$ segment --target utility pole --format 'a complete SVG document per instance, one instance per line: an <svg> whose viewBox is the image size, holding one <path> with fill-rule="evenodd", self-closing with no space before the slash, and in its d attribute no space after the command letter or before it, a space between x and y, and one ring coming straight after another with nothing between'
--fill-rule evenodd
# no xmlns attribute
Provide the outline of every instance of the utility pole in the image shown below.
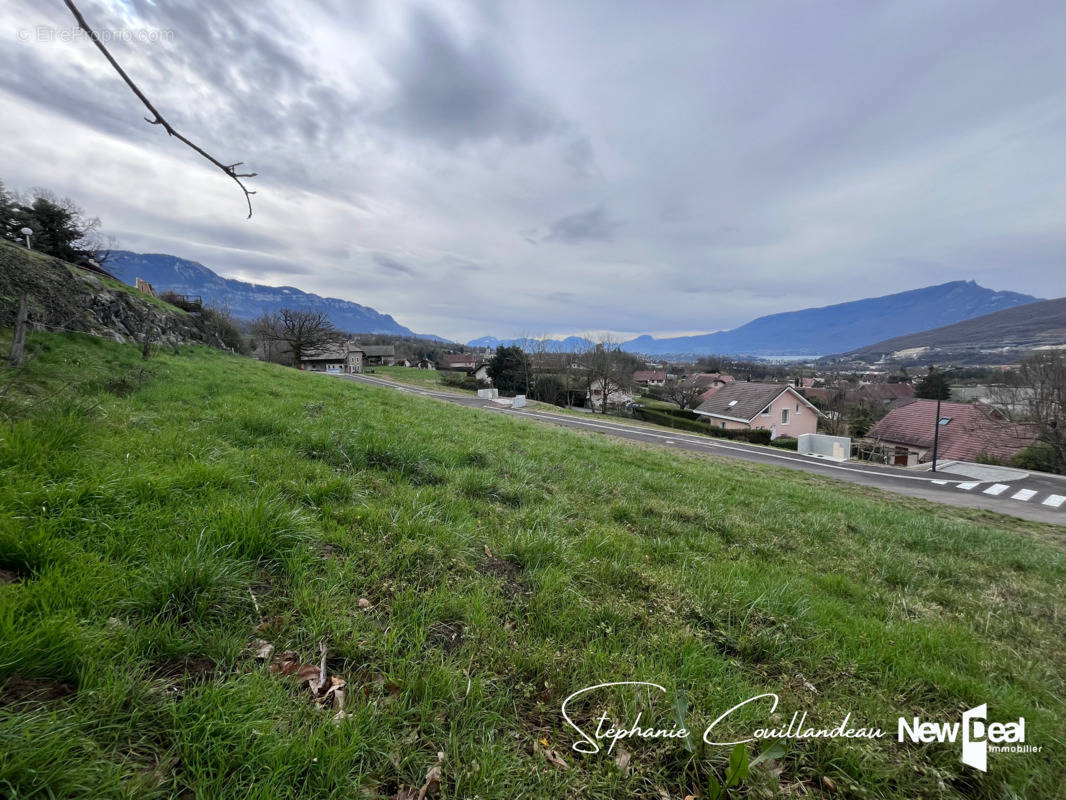
<svg viewBox="0 0 1066 800"><path fill-rule="evenodd" d="M28 310L28 305L26 295L21 295L19 302L11 348L8 360L10 366L16 368L21 366L24 354L25 336L27 324Z"/></svg>
<svg viewBox="0 0 1066 800"><path fill-rule="evenodd" d="M933 455L932 462L932 467L931 471L935 473L937 460L938 443L941 415L941 400L940 391L938 391L936 413L934 433Z"/></svg>

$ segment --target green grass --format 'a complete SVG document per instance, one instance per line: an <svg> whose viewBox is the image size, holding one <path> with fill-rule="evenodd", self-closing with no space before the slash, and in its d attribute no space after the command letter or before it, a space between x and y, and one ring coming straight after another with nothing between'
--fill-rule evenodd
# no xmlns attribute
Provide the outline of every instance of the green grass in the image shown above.
<svg viewBox="0 0 1066 800"><path fill-rule="evenodd" d="M442 371L436 370L425 370L412 367L392 366L376 366L367 368L368 372L373 371L373 375L423 388L451 391L462 394L475 394L475 392L448 385L441 380ZM462 374L454 372L450 374Z"/></svg>
<svg viewBox="0 0 1066 800"><path fill-rule="evenodd" d="M442 751L442 798L681 798L725 777L730 749L698 747L699 734L720 712L757 693L778 692L783 725L795 710L808 710L808 722L834 726L850 711L853 723L895 730L898 715L956 722L962 710L986 701L992 721L1026 716L1028 742L1045 748L1037 755L990 754L987 774L959 764L958 745L813 740L792 742L775 770L761 770L729 796L1059 798L1066 757L1063 529L903 499L774 468L704 459L566 431L196 348L159 353L144 365L137 350L86 336L31 335L35 358L18 376L0 375L0 546L0 797L393 797L401 787L418 787ZM667 725L684 712L698 743L626 742L633 759L626 770L606 755L579 756L558 709L564 697L589 684L626 680L657 681L671 692L665 699L632 692L604 696L601 710ZM313 662L320 639L328 645L329 669L348 678L351 718L336 726L295 684L256 663L247 645L260 636ZM740 735L769 720L749 707L730 730ZM571 767L555 767L535 749L545 739ZM261 633L252 594L265 616L282 620ZM583 703L577 713L586 722L602 705Z"/></svg>

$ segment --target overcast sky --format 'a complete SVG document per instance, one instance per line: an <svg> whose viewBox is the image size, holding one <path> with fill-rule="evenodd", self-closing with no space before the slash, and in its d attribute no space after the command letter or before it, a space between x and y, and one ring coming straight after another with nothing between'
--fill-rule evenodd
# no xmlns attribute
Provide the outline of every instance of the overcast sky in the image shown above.
<svg viewBox="0 0 1066 800"><path fill-rule="evenodd" d="M1044 2L781 2L572 0L487 2L82 0L79 5L96 29L116 32L112 52L176 127L223 160L242 161L260 173L251 221L237 186L142 118L144 110L87 39L68 40L73 20L60 0L6 0L0 8L0 177L11 189L42 185L76 199L130 250L169 253L202 262L224 276L299 288L367 304L418 331L458 338L609 330L628 333L687 333L729 328L763 314L894 292L957 279L1053 298L1066 291L1066 2Z"/></svg>

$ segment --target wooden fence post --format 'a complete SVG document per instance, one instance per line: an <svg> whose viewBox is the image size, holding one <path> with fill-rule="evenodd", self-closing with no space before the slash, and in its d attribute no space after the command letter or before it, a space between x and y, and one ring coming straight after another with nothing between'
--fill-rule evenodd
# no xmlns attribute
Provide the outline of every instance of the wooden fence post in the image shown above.
<svg viewBox="0 0 1066 800"><path fill-rule="evenodd" d="M20 367L23 361L28 312L28 305L26 295L21 295L19 302L14 331L8 362L11 367Z"/></svg>

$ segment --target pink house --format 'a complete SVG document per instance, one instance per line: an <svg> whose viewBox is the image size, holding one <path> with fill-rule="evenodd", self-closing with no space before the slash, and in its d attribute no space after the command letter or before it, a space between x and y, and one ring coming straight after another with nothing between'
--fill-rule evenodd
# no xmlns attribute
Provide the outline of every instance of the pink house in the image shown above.
<svg viewBox="0 0 1066 800"><path fill-rule="evenodd" d="M786 437L797 437L803 433L816 433L818 421L823 415L790 385L738 382L721 387L694 409L694 413L705 416L712 426L735 430L767 429L771 431L771 438Z"/></svg>

